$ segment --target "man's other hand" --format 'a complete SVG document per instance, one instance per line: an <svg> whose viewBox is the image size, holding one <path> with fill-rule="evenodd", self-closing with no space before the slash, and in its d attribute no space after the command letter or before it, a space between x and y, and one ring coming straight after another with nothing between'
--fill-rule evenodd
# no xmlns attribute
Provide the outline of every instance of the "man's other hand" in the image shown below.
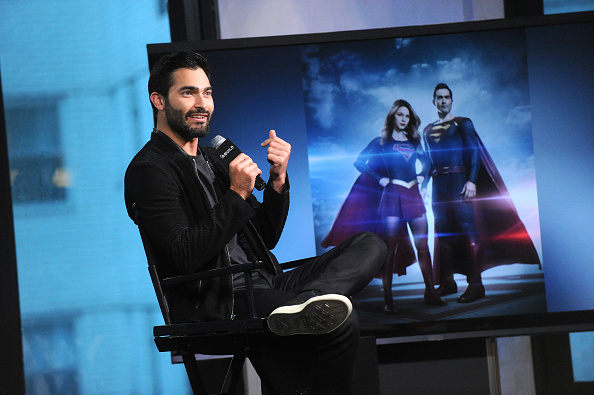
<svg viewBox="0 0 594 395"><path fill-rule="evenodd" d="M269 182L272 182L275 190L280 193L283 190L286 178L288 163L291 151L291 145L276 135L275 130L269 130L269 138L261 143L263 147L268 146L267 153L267 160L270 164L270 178Z"/></svg>

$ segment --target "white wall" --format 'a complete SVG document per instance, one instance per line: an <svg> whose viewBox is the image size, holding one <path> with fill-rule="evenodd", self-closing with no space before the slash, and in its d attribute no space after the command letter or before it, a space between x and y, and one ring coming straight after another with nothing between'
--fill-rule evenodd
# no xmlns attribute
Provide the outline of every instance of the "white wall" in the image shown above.
<svg viewBox="0 0 594 395"><path fill-rule="evenodd" d="M218 0L222 38L232 38L283 35L378 28L445 23L504 18L503 0L318 0Z"/></svg>

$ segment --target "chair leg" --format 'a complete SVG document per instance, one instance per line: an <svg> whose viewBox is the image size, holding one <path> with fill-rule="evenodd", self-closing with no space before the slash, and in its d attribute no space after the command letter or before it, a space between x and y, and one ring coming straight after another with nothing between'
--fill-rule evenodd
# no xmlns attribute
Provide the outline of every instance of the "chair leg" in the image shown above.
<svg viewBox="0 0 594 395"><path fill-rule="evenodd" d="M237 354L232 357L225 379L220 394L233 394L237 385L238 381L241 376L244 363L246 358L246 354L242 353L241 354Z"/></svg>
<svg viewBox="0 0 594 395"><path fill-rule="evenodd" d="M202 379L198 366L198 362L195 357L194 353L182 353L182 359L185 366L188 377L192 390L195 395L207 394L207 391Z"/></svg>

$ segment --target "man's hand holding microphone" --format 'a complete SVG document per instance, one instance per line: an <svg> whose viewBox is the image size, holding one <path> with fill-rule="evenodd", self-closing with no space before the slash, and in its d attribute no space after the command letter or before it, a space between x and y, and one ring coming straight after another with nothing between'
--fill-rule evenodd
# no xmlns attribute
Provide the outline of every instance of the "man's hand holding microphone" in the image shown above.
<svg viewBox="0 0 594 395"><path fill-rule="evenodd" d="M250 157L239 150L231 141L220 136L215 136L211 143L214 148L216 153L229 167L231 182L230 189L236 192L245 199L251 194L254 188L261 190L265 188L265 183L260 176L262 173L258 166ZM275 130L270 130L269 134L269 138L262 142L260 146L267 147L267 160L270 164L270 177L269 181L277 192L283 193L286 180L287 167L291 149L291 145L277 136Z"/></svg>

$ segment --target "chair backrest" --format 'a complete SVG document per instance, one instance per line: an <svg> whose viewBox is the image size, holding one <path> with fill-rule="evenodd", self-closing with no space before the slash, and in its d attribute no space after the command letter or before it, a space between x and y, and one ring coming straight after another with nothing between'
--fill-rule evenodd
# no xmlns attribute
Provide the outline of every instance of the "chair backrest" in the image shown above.
<svg viewBox="0 0 594 395"><path fill-rule="evenodd" d="M135 221L138 226L148 263L148 269L165 324L153 328L155 344L160 352L172 352L172 362L180 356L185 366L193 392L197 394L207 393L205 384L195 354L224 355L233 355L223 383L218 394L233 394L242 374L244 361L252 339L259 340L265 330L266 318L256 318L251 271L263 267L261 261L202 271L195 273L164 278L160 276L158 260L144 229L137 209L135 206ZM173 324L171 321L166 289L172 286L176 287L188 282L211 278L240 272L244 273L250 318L228 320Z"/></svg>
<svg viewBox="0 0 594 395"><path fill-rule="evenodd" d="M170 325L171 321L169 313L169 306L166 299L165 294L161 286L159 277L156 265L149 264L148 268L151 279L160 308L165 324Z"/></svg>
<svg viewBox="0 0 594 395"><path fill-rule="evenodd" d="M142 225L142 222L138 213L138 211L135 206L135 223L137 224L146 256L148 265L148 269L150 276L165 324L171 324L170 314L169 308L165 294L160 282L160 279L157 268L158 261Z"/></svg>

